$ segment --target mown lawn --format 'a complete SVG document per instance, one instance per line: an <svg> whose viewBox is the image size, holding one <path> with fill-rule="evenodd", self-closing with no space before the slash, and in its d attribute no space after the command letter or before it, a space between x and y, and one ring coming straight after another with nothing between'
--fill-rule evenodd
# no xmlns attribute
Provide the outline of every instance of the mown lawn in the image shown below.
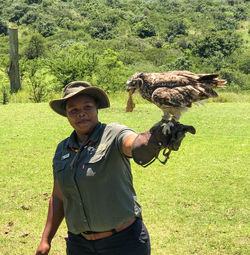
<svg viewBox="0 0 250 255"><path fill-rule="evenodd" d="M250 103L241 103L239 99L238 103L209 103L204 106L194 107L182 117L181 122L195 126L197 130L197 135L187 135L179 151L172 153L168 163L164 166L157 162L145 169L132 162L135 187L137 191L138 199L143 208L143 216L151 237L152 255L209 254L213 255L232 254L250 254L250 232L249 211L250 207L249 184L250 156ZM71 132L71 128L65 119L54 113L50 110L47 103L35 104L12 104L0 106L0 137L1 141L0 182L0 254L7 255L25 255L34 254L42 233L46 218L48 202L52 186L52 169L51 164L54 151L58 142L68 136ZM125 113L126 98L122 94L122 98L111 97L112 108L99 111L99 119L103 122L119 122L129 126L139 132L148 129L159 120L161 113L156 107L138 99L136 107L132 113ZM51 254L64 255L66 230L65 223L63 223L52 244Z"/></svg>

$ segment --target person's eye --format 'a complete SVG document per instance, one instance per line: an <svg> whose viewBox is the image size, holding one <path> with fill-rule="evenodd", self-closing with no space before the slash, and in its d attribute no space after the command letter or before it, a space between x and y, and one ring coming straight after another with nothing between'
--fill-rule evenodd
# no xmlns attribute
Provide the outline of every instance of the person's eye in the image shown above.
<svg viewBox="0 0 250 255"><path fill-rule="evenodd" d="M89 110L93 108L93 106L91 105L86 105L85 108L87 110Z"/></svg>
<svg viewBox="0 0 250 255"><path fill-rule="evenodd" d="M71 115L73 115L77 114L78 110L77 109L73 109L69 111L70 116Z"/></svg>

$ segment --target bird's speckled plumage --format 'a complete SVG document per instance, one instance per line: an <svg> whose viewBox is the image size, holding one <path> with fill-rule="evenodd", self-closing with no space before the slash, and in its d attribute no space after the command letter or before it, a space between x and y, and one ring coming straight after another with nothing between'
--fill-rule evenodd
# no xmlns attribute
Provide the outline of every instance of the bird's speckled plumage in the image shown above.
<svg viewBox="0 0 250 255"><path fill-rule="evenodd" d="M219 95L212 89L222 87L226 84L226 80L221 80L219 74L197 74L187 71L168 71L170 72L156 73L136 73L127 80L127 90L138 90L142 97L158 106L164 113L163 120L167 121L172 116L172 120L178 121L183 111L192 106L192 103L213 97L217 97Z"/></svg>

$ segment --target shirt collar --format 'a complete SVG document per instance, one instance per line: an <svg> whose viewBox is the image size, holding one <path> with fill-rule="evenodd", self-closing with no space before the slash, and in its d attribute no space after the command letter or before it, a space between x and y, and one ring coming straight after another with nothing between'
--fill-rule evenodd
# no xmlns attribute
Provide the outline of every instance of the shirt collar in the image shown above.
<svg viewBox="0 0 250 255"><path fill-rule="evenodd" d="M100 137L100 135L104 129L104 127L107 125L100 123L102 122L98 122L90 136L84 144L90 143L88 142L91 141L92 143L96 143ZM75 129L71 134L68 140L68 146L71 147L75 148L79 148L79 145L77 139L77 135L75 131Z"/></svg>

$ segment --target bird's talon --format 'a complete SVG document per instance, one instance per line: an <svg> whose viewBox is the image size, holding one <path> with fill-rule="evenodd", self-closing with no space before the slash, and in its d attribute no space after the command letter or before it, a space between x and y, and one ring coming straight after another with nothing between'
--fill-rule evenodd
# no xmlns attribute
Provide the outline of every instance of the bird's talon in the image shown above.
<svg viewBox="0 0 250 255"><path fill-rule="evenodd" d="M171 134L171 127L175 126L174 125L174 123L170 121L169 120L166 124L166 126L165 124L162 130L162 132L166 137L166 135Z"/></svg>

